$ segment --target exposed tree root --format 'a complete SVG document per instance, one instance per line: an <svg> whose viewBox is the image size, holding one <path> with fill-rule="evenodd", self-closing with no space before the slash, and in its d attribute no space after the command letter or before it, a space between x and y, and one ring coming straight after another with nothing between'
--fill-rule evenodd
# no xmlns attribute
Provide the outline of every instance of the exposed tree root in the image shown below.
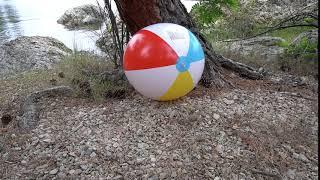
<svg viewBox="0 0 320 180"><path fill-rule="evenodd" d="M221 67L239 74L241 77L254 80L263 79L263 74L262 74L253 68L249 66L232 60L224 57L223 56L216 53L213 49L211 45L201 33L195 28L191 30L198 36L198 37L202 46L204 49L206 57L206 65L203 77L201 82L205 87L209 86L224 87L229 86L233 87L232 83L226 81L221 72Z"/></svg>
<svg viewBox="0 0 320 180"><path fill-rule="evenodd" d="M51 88L36 92L31 94L26 98L24 103L22 105L21 110L22 116L18 117L17 117L19 129L20 128L23 130L27 131L31 130L36 127L39 121L40 112L40 108L38 103L41 98L52 97L66 96L70 96L73 94L73 90L69 87L65 86L59 86L57 87Z"/></svg>
<svg viewBox="0 0 320 180"><path fill-rule="evenodd" d="M257 71L253 68L244 64L237 62L234 61L230 59L226 58L222 56L217 60L220 62L221 66L225 68L233 71L237 73L242 77L249 79L256 80L263 79L263 75Z"/></svg>

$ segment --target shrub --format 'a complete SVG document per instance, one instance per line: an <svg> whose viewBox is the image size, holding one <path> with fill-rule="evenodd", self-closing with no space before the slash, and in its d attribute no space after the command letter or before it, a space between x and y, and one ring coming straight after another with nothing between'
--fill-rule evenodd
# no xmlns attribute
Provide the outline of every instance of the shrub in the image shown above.
<svg viewBox="0 0 320 180"><path fill-rule="evenodd" d="M239 4L238 0L210 0L206 1L201 1L194 5L191 12L196 20L201 26L214 23L225 14L223 10L224 8L233 10L238 8Z"/></svg>
<svg viewBox="0 0 320 180"><path fill-rule="evenodd" d="M238 0L236 3L228 7L230 8L221 8L224 14L220 14L221 12L218 13L220 17L214 18L211 17L211 21L205 19L204 16L207 16L208 13L213 13L213 12L202 9L195 5L191 13L191 14L197 24L201 30L207 37L209 39L214 42L229 39L242 38L254 35L258 32L260 32L262 28L266 26L266 24L262 24L256 20L254 13L252 13L256 5L253 3L243 7L239 7ZM210 7L209 5L205 7Z"/></svg>
<svg viewBox="0 0 320 180"><path fill-rule="evenodd" d="M309 41L305 36L298 44L294 44L289 46L286 52L288 56L295 57L295 58L299 57L309 61L318 61L318 51L317 42L313 42Z"/></svg>

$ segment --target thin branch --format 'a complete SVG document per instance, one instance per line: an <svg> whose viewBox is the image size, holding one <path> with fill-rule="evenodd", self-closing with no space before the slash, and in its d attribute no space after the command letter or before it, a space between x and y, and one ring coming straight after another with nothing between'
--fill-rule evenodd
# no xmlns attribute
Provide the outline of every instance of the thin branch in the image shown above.
<svg viewBox="0 0 320 180"><path fill-rule="evenodd" d="M254 169L251 170L253 174L260 174L260 175L272 177L277 179L281 180L281 177L279 175L271 173L258 170Z"/></svg>
<svg viewBox="0 0 320 180"><path fill-rule="evenodd" d="M311 18L315 20L316 21L318 21L318 17L314 13L306 12L302 12L308 7L310 7L311 6L307 6L303 8L302 8L289 16L288 16L274 26L272 27L270 27L266 30L262 32L249 37L233 39L221 41L218 42L233 42L245 40L257 37L274 31L288 28L297 27L312 27L319 28L318 23L310 23L304 24L300 22L301 23L296 23L303 20L306 18ZM291 24L287 25L286 24L291 22Z"/></svg>
<svg viewBox="0 0 320 180"><path fill-rule="evenodd" d="M318 25L310 24L295 24L297 25L293 25L283 26L271 28L261 33L251 36L244 38L234 39L232 39L220 41L217 42L233 42L245 40L257 37L274 31L279 30L295 27L314 27L318 28Z"/></svg>

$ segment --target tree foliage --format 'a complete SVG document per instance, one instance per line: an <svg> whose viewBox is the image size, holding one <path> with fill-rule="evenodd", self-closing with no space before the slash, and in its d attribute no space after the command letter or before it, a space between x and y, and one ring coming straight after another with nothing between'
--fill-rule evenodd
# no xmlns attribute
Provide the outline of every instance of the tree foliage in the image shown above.
<svg viewBox="0 0 320 180"><path fill-rule="evenodd" d="M192 13L196 14L196 21L202 25L207 24L213 23L214 22L224 15L224 13L223 9L225 8L233 10L236 10L239 6L239 1L237 0L201 0L201 1L194 5L192 9Z"/></svg>

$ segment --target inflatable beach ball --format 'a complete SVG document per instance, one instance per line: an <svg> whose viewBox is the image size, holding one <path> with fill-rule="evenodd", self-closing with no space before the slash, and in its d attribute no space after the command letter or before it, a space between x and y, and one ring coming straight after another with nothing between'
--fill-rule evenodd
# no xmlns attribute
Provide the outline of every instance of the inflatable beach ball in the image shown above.
<svg viewBox="0 0 320 180"><path fill-rule="evenodd" d="M185 95L195 87L201 78L203 71L205 62L204 57L204 53L200 44L196 37L187 29L179 25L168 23L159 23L144 28L136 33L129 42L124 54L124 63L123 65L126 76L132 86L140 93L145 96L156 100L165 101L176 99Z"/></svg>

